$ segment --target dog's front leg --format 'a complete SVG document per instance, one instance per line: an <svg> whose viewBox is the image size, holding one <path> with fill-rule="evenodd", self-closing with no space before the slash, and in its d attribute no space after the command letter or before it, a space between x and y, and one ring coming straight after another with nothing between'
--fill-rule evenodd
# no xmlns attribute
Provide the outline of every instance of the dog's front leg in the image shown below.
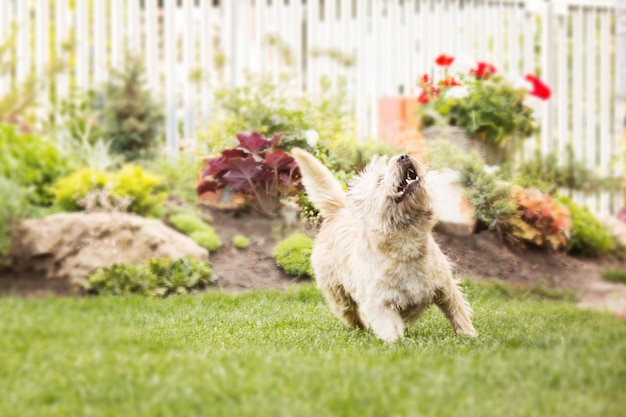
<svg viewBox="0 0 626 417"><path fill-rule="evenodd" d="M477 333L471 321L472 310L456 282L451 278L449 283L438 291L435 299L435 303L443 312L455 331L458 335L477 336Z"/></svg>
<svg viewBox="0 0 626 417"><path fill-rule="evenodd" d="M404 324L400 314L389 306L371 303L373 304L364 304L361 308L362 312L376 336L382 340L388 342L393 342L400 338L404 335Z"/></svg>

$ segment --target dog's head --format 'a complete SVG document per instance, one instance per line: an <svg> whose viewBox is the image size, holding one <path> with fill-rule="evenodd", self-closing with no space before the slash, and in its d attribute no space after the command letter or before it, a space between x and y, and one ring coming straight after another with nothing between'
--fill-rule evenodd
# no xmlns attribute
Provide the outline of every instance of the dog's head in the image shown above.
<svg viewBox="0 0 626 417"><path fill-rule="evenodd" d="M348 196L351 205L368 223L379 224L387 231L393 231L406 226L419 224L423 226L430 225L433 217L432 208L432 203L425 180L426 172L422 165L408 155L399 155L388 159L384 157L375 157L368 165L361 174L357 176L349 186Z"/></svg>

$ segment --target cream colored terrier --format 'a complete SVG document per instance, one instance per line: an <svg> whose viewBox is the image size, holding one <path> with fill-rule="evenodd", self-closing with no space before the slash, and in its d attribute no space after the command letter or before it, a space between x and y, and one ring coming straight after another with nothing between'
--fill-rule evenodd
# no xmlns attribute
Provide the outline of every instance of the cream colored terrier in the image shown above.
<svg viewBox="0 0 626 417"><path fill-rule="evenodd" d="M349 187L347 196L340 184L320 161L302 149L294 148L292 154L298 163L309 198L325 218L316 240L311 259L318 286L324 294L332 311L350 327L371 328L377 337L385 341L394 341L403 336L405 324L412 324L433 302L442 310L457 334L472 336L477 334L471 322L471 309L452 275L450 264L432 237L431 230L435 223L431 201L425 182L425 170L418 162L406 155L395 156L388 161L386 157L375 157Z"/></svg>

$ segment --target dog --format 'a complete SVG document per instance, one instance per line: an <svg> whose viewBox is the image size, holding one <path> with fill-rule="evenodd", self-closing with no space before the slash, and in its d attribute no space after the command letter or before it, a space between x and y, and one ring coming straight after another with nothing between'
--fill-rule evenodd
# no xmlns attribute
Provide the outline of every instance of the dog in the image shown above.
<svg viewBox="0 0 626 417"><path fill-rule="evenodd" d="M362 172L353 179L346 193L341 185L324 165L311 154L299 148L294 148L291 152L299 167L304 187L311 202L320 211L323 221L312 250L311 259L317 285L324 295L332 312L349 327L370 328L377 337L390 343L404 336L405 326L414 323L430 305L435 304L442 310L453 329L458 335L477 336L471 320L472 311L452 273L451 265L434 240L431 230L436 222L432 202L425 180L426 172L422 165L408 155L399 155L391 158L375 156Z"/></svg>

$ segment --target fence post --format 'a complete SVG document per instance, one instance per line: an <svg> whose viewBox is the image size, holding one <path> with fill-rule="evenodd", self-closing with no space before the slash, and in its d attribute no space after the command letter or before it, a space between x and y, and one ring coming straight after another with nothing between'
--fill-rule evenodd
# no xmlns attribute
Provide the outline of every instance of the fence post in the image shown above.
<svg viewBox="0 0 626 417"><path fill-rule="evenodd" d="M617 70L618 71L617 78L617 86L620 97L624 100L626 100L626 2L619 0L615 0L616 4L616 38Z"/></svg>
<svg viewBox="0 0 626 417"><path fill-rule="evenodd" d="M163 27L164 32L165 66L165 106L166 128L166 150L173 155L177 155L178 146L177 125L177 116L176 73L177 69L176 56L177 14L176 0L165 0L164 5L164 23Z"/></svg>
<svg viewBox="0 0 626 417"><path fill-rule="evenodd" d="M543 30L541 42L542 54L542 68L546 73L541 75L549 86L554 86L554 52L553 39L554 3L550 0L545 0ZM541 121L543 127L542 132L541 148L544 155L553 151L553 144L554 140L553 129L553 100L547 100L542 104L544 107L543 118Z"/></svg>

